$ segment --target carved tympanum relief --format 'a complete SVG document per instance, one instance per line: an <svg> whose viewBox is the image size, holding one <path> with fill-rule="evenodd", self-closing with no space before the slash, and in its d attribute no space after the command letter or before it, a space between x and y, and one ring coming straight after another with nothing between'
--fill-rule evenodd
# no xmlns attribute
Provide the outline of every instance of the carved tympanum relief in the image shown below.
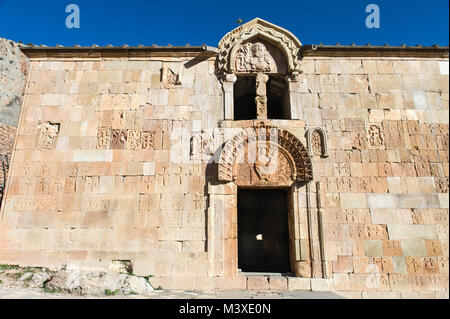
<svg viewBox="0 0 450 319"><path fill-rule="evenodd" d="M274 59L268 51L264 43L259 42L254 43L247 43L243 45L239 48L237 52L235 61L236 65L235 64L236 71L241 72L274 72L276 69L276 65Z"/></svg>
<svg viewBox="0 0 450 319"><path fill-rule="evenodd" d="M220 157L218 171L218 179L224 181L233 181L240 186L290 186L295 182L305 182L312 179L312 168L310 159L305 148L302 144L295 136L288 132L271 126L263 125L244 129L242 132L226 143Z"/></svg>

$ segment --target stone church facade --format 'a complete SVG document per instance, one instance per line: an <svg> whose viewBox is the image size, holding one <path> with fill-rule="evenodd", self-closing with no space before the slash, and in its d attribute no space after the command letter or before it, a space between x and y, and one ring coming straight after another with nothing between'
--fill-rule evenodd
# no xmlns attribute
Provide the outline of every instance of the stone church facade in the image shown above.
<svg viewBox="0 0 450 319"><path fill-rule="evenodd" d="M149 276L153 285L169 289L198 289L334 290L345 296L426 297L448 297L449 137L448 123L449 87L449 47L396 47L303 45L290 31L256 18L224 35L217 48L208 46L128 47L44 47L22 46L21 50L29 59L30 66L1 213L0 232L0 263L47 267L78 266L85 269L108 271L118 263L131 263L134 275Z"/></svg>

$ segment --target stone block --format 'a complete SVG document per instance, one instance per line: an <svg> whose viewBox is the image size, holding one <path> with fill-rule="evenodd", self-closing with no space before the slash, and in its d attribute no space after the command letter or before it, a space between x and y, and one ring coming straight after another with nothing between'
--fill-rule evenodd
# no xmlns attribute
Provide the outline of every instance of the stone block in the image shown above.
<svg viewBox="0 0 450 319"><path fill-rule="evenodd" d="M314 291L330 291L330 282L328 279L324 278L311 278L311 290Z"/></svg>
<svg viewBox="0 0 450 319"><path fill-rule="evenodd" d="M331 286L332 290L350 290L350 284L349 275L345 273L335 273L337 274L333 274L333 278L329 281L331 281Z"/></svg>
<svg viewBox="0 0 450 319"><path fill-rule="evenodd" d="M341 192L340 197L341 208L366 208L366 194L362 193L342 193Z"/></svg>
<svg viewBox="0 0 450 319"><path fill-rule="evenodd" d="M364 243L365 251L365 255L371 257L379 257L383 256L383 241L381 240L366 240Z"/></svg>
<svg viewBox="0 0 450 319"><path fill-rule="evenodd" d="M353 265L352 256L339 256L338 255L337 260L338 261L332 262L333 268L333 273L348 273L353 272Z"/></svg>
<svg viewBox="0 0 450 319"><path fill-rule="evenodd" d="M291 291L303 290L310 291L311 289L311 279L309 278L292 277L288 277L288 290Z"/></svg>
<svg viewBox="0 0 450 319"><path fill-rule="evenodd" d="M404 239L437 239L437 234L435 225L397 225L389 224L388 227L389 239L395 239L393 240Z"/></svg>
<svg viewBox="0 0 450 319"><path fill-rule="evenodd" d="M393 265L395 273L400 274L406 274L407 272L406 262L406 258L402 256L394 256L392 257Z"/></svg>
<svg viewBox="0 0 450 319"><path fill-rule="evenodd" d="M262 276L248 276L247 279L247 289L250 290L269 290L270 288L268 277Z"/></svg>
<svg viewBox="0 0 450 319"><path fill-rule="evenodd" d="M399 204L399 201L397 196L396 195L388 194L367 194L367 207L370 208L397 208Z"/></svg>
<svg viewBox="0 0 450 319"><path fill-rule="evenodd" d="M270 276L269 279L269 284L270 290L279 291L287 291L288 289L288 280L286 277L280 276Z"/></svg>
<svg viewBox="0 0 450 319"><path fill-rule="evenodd" d="M401 240L401 245L403 253L404 256L421 257L427 256L427 252L425 242L425 240L417 239L413 239L411 240Z"/></svg>

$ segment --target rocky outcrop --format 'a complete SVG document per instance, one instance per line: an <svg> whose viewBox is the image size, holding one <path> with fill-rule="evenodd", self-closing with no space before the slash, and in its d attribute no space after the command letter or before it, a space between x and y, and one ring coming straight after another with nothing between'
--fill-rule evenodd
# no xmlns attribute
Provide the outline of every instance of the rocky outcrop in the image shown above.
<svg viewBox="0 0 450 319"><path fill-rule="evenodd" d="M89 295L93 296L110 295L148 295L155 291L155 290L149 282L147 277L141 277L128 273L103 272L83 270L76 267L68 269L51 270L46 268L36 267L21 267L14 265L0 265L0 288L10 287L15 288L26 288L42 290L48 293L59 293L75 295Z"/></svg>
<svg viewBox="0 0 450 319"><path fill-rule="evenodd" d="M15 136L16 128L18 121L27 78L29 70L29 60L21 51L18 44L11 40L0 38L0 204L6 180L6 174L9 167L10 158Z"/></svg>
<svg viewBox="0 0 450 319"><path fill-rule="evenodd" d="M11 40L0 38L0 125L16 127L18 122L19 115L27 77L29 70L29 59L22 53L18 44Z"/></svg>
<svg viewBox="0 0 450 319"><path fill-rule="evenodd" d="M146 295L155 290L153 288L145 278L126 274L121 274L98 272L87 272L74 269L72 270L61 270L54 274L50 281L45 284L45 289L54 291L80 295L117 295L121 294L126 295L133 294L142 295Z"/></svg>

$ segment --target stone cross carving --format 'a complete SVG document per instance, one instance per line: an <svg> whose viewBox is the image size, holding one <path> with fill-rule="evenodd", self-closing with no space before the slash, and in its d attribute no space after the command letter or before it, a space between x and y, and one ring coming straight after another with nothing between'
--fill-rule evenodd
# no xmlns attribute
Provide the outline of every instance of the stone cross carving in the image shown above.
<svg viewBox="0 0 450 319"><path fill-rule="evenodd" d="M257 119L267 119L267 95L266 84L269 78L268 75L261 73L257 73L256 80L256 97L255 99L257 111Z"/></svg>
<svg viewBox="0 0 450 319"><path fill-rule="evenodd" d="M329 156L328 151L327 139L327 135L324 129L320 127L312 127L307 129L306 134L306 138L309 156L319 156L324 158Z"/></svg>

